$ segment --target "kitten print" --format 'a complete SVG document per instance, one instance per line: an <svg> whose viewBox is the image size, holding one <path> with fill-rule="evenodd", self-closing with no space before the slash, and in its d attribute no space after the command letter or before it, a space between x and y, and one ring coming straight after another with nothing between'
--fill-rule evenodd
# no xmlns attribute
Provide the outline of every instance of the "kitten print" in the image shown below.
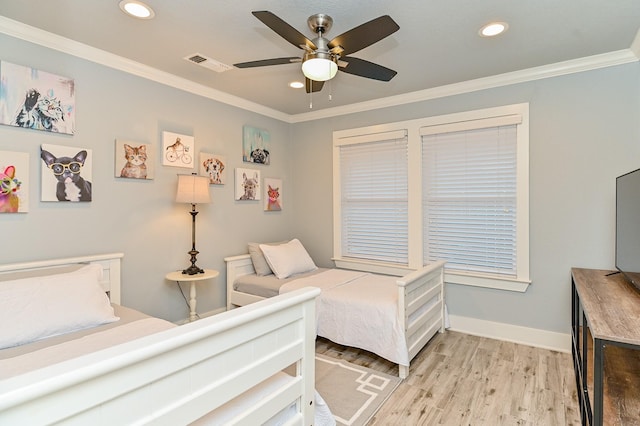
<svg viewBox="0 0 640 426"><path fill-rule="evenodd" d="M19 196L17 195L20 189L21 183L16 177L16 170L14 166L9 166L5 168L4 172L0 171L0 213L16 213L19 209Z"/></svg>
<svg viewBox="0 0 640 426"><path fill-rule="evenodd" d="M279 198L280 197L279 188L274 188L270 185L268 185L267 193L268 197L267 211L280 211L281 209Z"/></svg>
<svg viewBox="0 0 640 426"><path fill-rule="evenodd" d="M79 152L73 157L57 157L43 149L41 152L41 158L57 179L56 194L58 201L69 201L78 202L91 201L92 197L92 183L84 179L81 175L81 171L87 156L87 151L83 150Z"/></svg>
<svg viewBox="0 0 640 426"><path fill-rule="evenodd" d="M146 146L142 145L138 147L133 147L127 144L124 144L126 163L121 172L120 177L130 178L145 179L147 178L147 167L145 163L147 159Z"/></svg>
<svg viewBox="0 0 640 426"><path fill-rule="evenodd" d="M20 127L56 132L59 131L55 124L64 120L64 114L60 100L52 96L43 96L35 89L31 89L27 92L23 105L17 115L15 120L15 124Z"/></svg>

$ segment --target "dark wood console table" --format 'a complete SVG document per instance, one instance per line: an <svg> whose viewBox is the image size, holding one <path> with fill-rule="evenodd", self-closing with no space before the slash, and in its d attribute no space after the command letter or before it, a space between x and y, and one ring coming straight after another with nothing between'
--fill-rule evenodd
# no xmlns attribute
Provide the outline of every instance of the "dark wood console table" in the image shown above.
<svg viewBox="0 0 640 426"><path fill-rule="evenodd" d="M581 417L583 425L640 425L640 293L619 274L609 271L588 269L572 268L572 351Z"/></svg>

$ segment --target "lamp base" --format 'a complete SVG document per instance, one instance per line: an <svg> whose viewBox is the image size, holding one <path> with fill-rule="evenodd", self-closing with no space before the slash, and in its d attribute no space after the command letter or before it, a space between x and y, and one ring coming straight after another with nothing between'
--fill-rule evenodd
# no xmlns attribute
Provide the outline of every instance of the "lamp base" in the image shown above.
<svg viewBox="0 0 640 426"><path fill-rule="evenodd" d="M196 265L197 257L196 257L199 252L194 249L188 252L189 253L191 257L190 262L191 260L191 266L182 271L183 274L188 275L194 275L200 273L204 273L204 270L200 268Z"/></svg>

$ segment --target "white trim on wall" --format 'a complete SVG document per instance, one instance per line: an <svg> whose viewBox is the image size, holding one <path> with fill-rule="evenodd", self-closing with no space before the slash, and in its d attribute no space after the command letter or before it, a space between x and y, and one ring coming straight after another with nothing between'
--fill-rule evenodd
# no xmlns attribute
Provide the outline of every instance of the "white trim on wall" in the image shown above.
<svg viewBox="0 0 640 426"><path fill-rule="evenodd" d="M547 78L576 73L640 61L640 30L629 48L611 52L483 78L353 104L292 115L281 112L247 100L176 76L139 63L49 32L0 16L0 33L27 41L125 72L236 107L289 123L298 123L424 101Z"/></svg>

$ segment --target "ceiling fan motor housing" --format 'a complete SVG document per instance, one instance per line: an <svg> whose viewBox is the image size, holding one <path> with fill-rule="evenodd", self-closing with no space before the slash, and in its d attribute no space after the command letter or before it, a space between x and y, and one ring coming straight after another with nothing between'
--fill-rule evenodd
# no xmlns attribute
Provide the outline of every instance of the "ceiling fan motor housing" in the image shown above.
<svg viewBox="0 0 640 426"><path fill-rule="evenodd" d="M307 21L309 27L313 32L321 35L328 32L331 28L333 24L333 19L329 16L325 14L316 14L309 17Z"/></svg>

